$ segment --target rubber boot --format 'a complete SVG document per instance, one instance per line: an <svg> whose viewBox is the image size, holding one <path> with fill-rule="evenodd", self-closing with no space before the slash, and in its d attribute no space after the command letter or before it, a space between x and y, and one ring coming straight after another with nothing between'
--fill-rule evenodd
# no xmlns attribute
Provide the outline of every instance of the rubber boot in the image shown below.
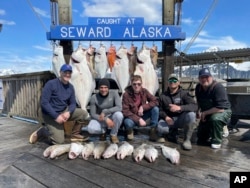
<svg viewBox="0 0 250 188"><path fill-rule="evenodd" d="M158 137L156 127L154 127L150 129L149 138L150 141L156 142L158 139Z"/></svg>
<svg viewBox="0 0 250 188"><path fill-rule="evenodd" d="M184 140L183 145L182 145L184 150L191 150L192 148L191 140L194 128L194 125L196 124L191 124L184 127Z"/></svg>
<svg viewBox="0 0 250 188"><path fill-rule="evenodd" d="M82 123L76 122L72 130L71 139L72 142L76 142L77 141L82 142L88 140L89 138L88 136L84 136L79 133L81 133Z"/></svg>
<svg viewBox="0 0 250 188"><path fill-rule="evenodd" d="M178 128L176 128L170 127L169 130L169 134L168 132L167 137L168 141L176 143L178 143Z"/></svg>

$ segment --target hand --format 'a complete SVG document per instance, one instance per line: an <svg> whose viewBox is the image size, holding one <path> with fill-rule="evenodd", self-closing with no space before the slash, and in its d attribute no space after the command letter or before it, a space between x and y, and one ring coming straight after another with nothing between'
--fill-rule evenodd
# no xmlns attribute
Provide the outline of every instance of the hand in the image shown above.
<svg viewBox="0 0 250 188"><path fill-rule="evenodd" d="M106 114L102 113L99 115L99 121L104 121L105 119L105 115Z"/></svg>
<svg viewBox="0 0 250 188"><path fill-rule="evenodd" d="M181 111L181 107L177 105L173 104L169 104L169 110L172 112L177 112Z"/></svg>
<svg viewBox="0 0 250 188"><path fill-rule="evenodd" d="M197 112L196 114L196 118L199 119L201 118L201 112Z"/></svg>
<svg viewBox="0 0 250 188"><path fill-rule="evenodd" d="M65 118L61 113L55 120L57 123L62 124L68 120L66 119Z"/></svg>
<svg viewBox="0 0 250 188"><path fill-rule="evenodd" d="M140 106L138 112L138 116L143 116L143 108L144 107Z"/></svg>
<svg viewBox="0 0 250 188"><path fill-rule="evenodd" d="M206 120L206 115L205 111L201 113L201 117L200 117L202 122L205 122Z"/></svg>
<svg viewBox="0 0 250 188"><path fill-rule="evenodd" d="M174 125L174 120L171 118L167 116L165 119L166 122L169 126Z"/></svg>
<svg viewBox="0 0 250 188"><path fill-rule="evenodd" d="M67 122L67 120L68 120L70 116L70 112L69 113L68 111L63 113L61 114Z"/></svg>
<svg viewBox="0 0 250 188"><path fill-rule="evenodd" d="M106 118L106 121L105 121L108 127L109 128L113 128L114 127L114 123L110 118Z"/></svg>
<svg viewBox="0 0 250 188"><path fill-rule="evenodd" d="M139 125L142 126L146 126L146 122L141 118L139 120Z"/></svg>

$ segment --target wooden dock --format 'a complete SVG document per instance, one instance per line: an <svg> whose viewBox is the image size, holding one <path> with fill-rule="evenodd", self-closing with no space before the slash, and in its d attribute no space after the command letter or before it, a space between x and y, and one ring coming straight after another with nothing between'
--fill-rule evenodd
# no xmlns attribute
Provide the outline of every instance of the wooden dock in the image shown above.
<svg viewBox="0 0 250 188"><path fill-rule="evenodd" d="M160 155L154 163L150 163L145 160L138 163L134 162L130 156L123 160L118 160L114 158L94 160L93 157L86 161L81 158L73 160L68 159L67 155L65 154L53 160L43 157L42 153L48 145L42 142L34 144L28 144L29 135L38 128L39 125L7 117L0 116L0 140L1 144L0 149L0 187L9 188L30 188L49 187L53 188L86 187L108 187L106 188L119 187L145 188L150 187L183 187L187 188L192 187L212 187L229 188L229 172L236 171L250 171L250 121L242 120L238 122L238 127L240 131L223 140L222 149L214 150L207 146L198 146L194 143L192 151L186 151L182 150L180 144L166 142L165 145L176 148L181 154L181 161L179 165L174 165L164 158L159 150ZM145 136L138 134L132 144L136 146L145 141Z"/></svg>

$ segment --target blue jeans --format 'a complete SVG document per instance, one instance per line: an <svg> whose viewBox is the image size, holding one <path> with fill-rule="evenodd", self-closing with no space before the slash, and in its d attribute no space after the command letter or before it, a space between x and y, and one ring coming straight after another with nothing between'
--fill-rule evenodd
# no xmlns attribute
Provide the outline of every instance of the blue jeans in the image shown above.
<svg viewBox="0 0 250 188"><path fill-rule="evenodd" d="M174 124L175 125L169 126L166 121L161 119L158 124L158 125L157 129L160 134L165 134L169 133L169 128L185 128L185 126L189 126L193 125L196 121L196 114L193 112L184 112L179 115L180 116L174 117L173 116Z"/></svg>
<svg viewBox="0 0 250 188"><path fill-rule="evenodd" d="M150 118L150 126L152 127L156 127L158 123L159 112L159 108L156 106L147 111L144 111L144 113L142 117L141 118L146 121L146 120ZM124 125L126 129L126 130L130 130L134 128L134 126L139 126L139 124L138 124L131 119L129 118L125 118L124 121Z"/></svg>

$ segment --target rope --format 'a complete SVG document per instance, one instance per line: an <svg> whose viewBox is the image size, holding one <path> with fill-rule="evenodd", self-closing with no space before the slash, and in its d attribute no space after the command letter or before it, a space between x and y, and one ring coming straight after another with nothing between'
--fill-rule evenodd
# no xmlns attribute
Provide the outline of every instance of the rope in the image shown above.
<svg viewBox="0 0 250 188"><path fill-rule="evenodd" d="M193 43L194 41L198 36L200 32L203 28L212 12L212 11L215 7L217 2L218 2L218 0L214 0L207 13L205 17L202 21L198 29L187 45L184 50L183 52L186 53L187 53L187 52Z"/></svg>
<svg viewBox="0 0 250 188"><path fill-rule="evenodd" d="M39 20L41 24L45 30L47 33L48 31L45 25L42 21L40 17L36 11L35 10L30 1L31 0L27 0L27 2L31 8L32 10L35 14Z"/></svg>

